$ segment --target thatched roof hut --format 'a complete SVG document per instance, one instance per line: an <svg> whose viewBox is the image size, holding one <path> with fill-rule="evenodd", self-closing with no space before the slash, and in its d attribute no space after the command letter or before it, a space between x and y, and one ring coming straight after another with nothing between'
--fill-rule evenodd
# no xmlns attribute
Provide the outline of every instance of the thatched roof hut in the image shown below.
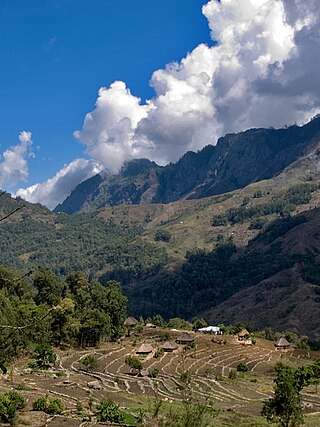
<svg viewBox="0 0 320 427"><path fill-rule="evenodd" d="M162 345L159 347L161 348L166 352L171 352L177 349L178 347L178 346L175 342L171 341L167 341Z"/></svg>
<svg viewBox="0 0 320 427"><path fill-rule="evenodd" d="M275 344L276 349L279 350L285 350L293 348L292 344L291 344L283 337L281 337Z"/></svg>
<svg viewBox="0 0 320 427"><path fill-rule="evenodd" d="M136 353L139 354L148 354L152 352L153 351L153 347L149 344L147 343L143 343L137 348Z"/></svg>
<svg viewBox="0 0 320 427"><path fill-rule="evenodd" d="M130 316L129 318L128 316L124 323L124 326L134 327L135 326L139 323L138 320L133 317Z"/></svg>
<svg viewBox="0 0 320 427"><path fill-rule="evenodd" d="M180 344L189 344L195 341L194 340L194 339L190 334L186 333L182 333L176 340L177 343Z"/></svg>
<svg viewBox="0 0 320 427"><path fill-rule="evenodd" d="M246 329L242 329L238 334L238 339L240 340L244 340L245 338L249 337L250 334L248 330Z"/></svg>

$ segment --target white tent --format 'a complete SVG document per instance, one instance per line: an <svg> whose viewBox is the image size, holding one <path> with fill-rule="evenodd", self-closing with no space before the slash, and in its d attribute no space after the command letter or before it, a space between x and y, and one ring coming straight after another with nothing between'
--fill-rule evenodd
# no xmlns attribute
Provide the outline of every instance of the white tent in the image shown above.
<svg viewBox="0 0 320 427"><path fill-rule="evenodd" d="M220 332L220 327L216 326L210 326L206 327L198 329L199 332L210 333L214 333L216 334Z"/></svg>

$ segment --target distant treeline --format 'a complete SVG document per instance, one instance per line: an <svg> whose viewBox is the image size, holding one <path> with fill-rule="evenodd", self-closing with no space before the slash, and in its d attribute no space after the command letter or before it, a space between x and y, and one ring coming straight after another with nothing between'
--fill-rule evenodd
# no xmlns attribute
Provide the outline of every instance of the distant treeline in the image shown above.
<svg viewBox="0 0 320 427"><path fill-rule="evenodd" d="M318 186L314 184L299 184L291 187L281 195L278 196L267 202L254 205L255 206L248 206L245 200L245 205L237 208L230 208L225 213L213 216L212 226L223 226L229 223L234 224L241 223L249 219L256 217L262 217L273 214L280 214L284 216L295 210L296 206L306 204L310 202L312 192L317 190Z"/></svg>

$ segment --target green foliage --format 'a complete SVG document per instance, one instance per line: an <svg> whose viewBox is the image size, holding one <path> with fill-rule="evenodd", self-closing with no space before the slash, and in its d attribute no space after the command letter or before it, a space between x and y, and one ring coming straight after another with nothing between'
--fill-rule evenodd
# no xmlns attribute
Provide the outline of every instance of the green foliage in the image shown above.
<svg viewBox="0 0 320 427"><path fill-rule="evenodd" d="M291 211L295 210L295 207L300 205L309 203L311 199L311 193L317 189L316 185L308 184L299 184L290 188L281 195L268 202L257 204L250 207L243 205L241 207L228 209L224 214L220 214L213 217L212 225L215 226L227 225L229 221L232 224L241 223L247 220L255 217L262 217L273 214L280 214L284 216L288 215ZM254 221L251 224L250 228L262 228L264 219L260 218L260 222ZM257 192L254 197L258 198L262 197L262 192Z"/></svg>
<svg viewBox="0 0 320 427"><path fill-rule="evenodd" d="M155 368L151 368L149 371L149 377L152 378L157 378L159 374L159 369Z"/></svg>
<svg viewBox="0 0 320 427"><path fill-rule="evenodd" d="M229 379L233 381L233 380L237 379L237 371L233 369L232 368L229 372L228 377Z"/></svg>
<svg viewBox="0 0 320 427"><path fill-rule="evenodd" d="M303 416L300 392L303 386L306 385L310 375L301 368L296 369L288 367L278 366L276 369L277 376L275 380L274 393L274 397L264 404L261 414L266 417L269 422L277 422L279 427L297 427L303 423Z"/></svg>
<svg viewBox="0 0 320 427"><path fill-rule="evenodd" d="M47 344L42 344L38 345L35 349L35 354L36 362L39 368L43 369L47 369L53 365L55 363L56 359L56 355L53 350L52 346L50 344L46 343Z"/></svg>
<svg viewBox="0 0 320 427"><path fill-rule="evenodd" d="M89 371L94 370L96 367L97 369L98 363L97 359L93 354L89 354L81 358L81 364L84 368L85 369Z"/></svg>
<svg viewBox="0 0 320 427"><path fill-rule="evenodd" d="M192 325L193 324L188 321L179 317L175 317L170 319L167 326L170 328L175 329L192 330ZM164 339L167 340L170 338L168 337Z"/></svg>
<svg viewBox="0 0 320 427"><path fill-rule="evenodd" d="M237 372L247 372L249 371L249 367L244 363L242 362L238 364L236 368Z"/></svg>
<svg viewBox="0 0 320 427"><path fill-rule="evenodd" d="M169 242L171 239L171 234L168 230L162 229L161 230L157 230L154 237L154 240L157 241Z"/></svg>
<svg viewBox="0 0 320 427"><path fill-rule="evenodd" d="M25 282L25 275L21 277L17 272L0 266L0 324L11 326L1 331L0 346L2 358L2 365L0 359L0 368L6 369L6 364L13 356L22 355L24 351L36 347L35 355L37 368L46 369L56 361L51 345L59 346L63 343L81 346L94 346L102 340L116 340L123 332L123 324L126 317L126 308L127 298L122 294L120 284L114 281L110 281L104 286L97 282L90 282L83 273L73 273L65 280L58 279L53 273L46 269L40 269L36 274L34 280L39 287L42 283L45 289L36 293ZM50 304L42 300L47 294L51 294ZM54 297L54 292L58 289L58 294ZM16 324L17 329L13 329Z"/></svg>
<svg viewBox="0 0 320 427"><path fill-rule="evenodd" d="M142 363L138 357L134 356L127 356L125 359L125 364L131 368L131 369L141 371L143 367Z"/></svg>
<svg viewBox="0 0 320 427"><path fill-rule="evenodd" d="M95 412L95 413L97 417L97 421L100 422L122 423L124 420L124 415L117 404L114 402L110 400L102 400L97 406Z"/></svg>
<svg viewBox="0 0 320 427"><path fill-rule="evenodd" d="M90 279L99 279L103 271L101 279L103 283L114 280L127 284L140 278L150 276L158 272L167 262L167 255L165 250L140 238L141 228L134 225L116 225L112 220L106 223L101 220L85 214L79 215L52 214L48 217L47 210L38 217L27 215L23 221L12 221L2 224L0 228L0 264L7 264L23 270L40 266L49 266L55 274L65 276L75 271L81 271L90 272ZM54 304L63 290L55 277L50 284L48 276L43 269L34 286L39 290L37 303L47 301L50 305ZM49 291L52 286L52 295ZM40 286L41 282L46 286ZM135 256L139 252L139 257Z"/></svg>
<svg viewBox="0 0 320 427"><path fill-rule="evenodd" d="M55 415L60 414L62 413L64 409L64 405L62 400L58 398L54 399L49 399L47 395L40 397L34 401L32 407L34 411L41 411L51 415Z"/></svg>
<svg viewBox="0 0 320 427"><path fill-rule="evenodd" d="M26 402L24 398L15 391L12 391L0 394L0 421L4 423L8 423L11 425L13 425L16 419L17 411L22 410L26 407Z"/></svg>
<svg viewBox="0 0 320 427"><path fill-rule="evenodd" d="M154 358L160 358L164 353L164 349L160 347L156 349L154 356Z"/></svg>
<svg viewBox="0 0 320 427"><path fill-rule="evenodd" d="M195 332L197 330L208 326L207 322L204 319L194 318L192 320L192 328Z"/></svg>

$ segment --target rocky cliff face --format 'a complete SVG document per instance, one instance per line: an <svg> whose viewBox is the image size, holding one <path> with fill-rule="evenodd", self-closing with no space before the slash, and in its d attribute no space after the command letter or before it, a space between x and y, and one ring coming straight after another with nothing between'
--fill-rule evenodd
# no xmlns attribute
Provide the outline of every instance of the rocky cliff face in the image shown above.
<svg viewBox="0 0 320 427"><path fill-rule="evenodd" d="M104 176L98 175L80 184L63 203L57 206L55 210L70 213L81 212L102 207L123 204L135 204L166 203L182 199L200 198L223 193L240 188L257 181L272 178L290 164L308 153L320 138L320 117L301 127L295 126L284 129L253 129L237 134L229 134L219 139L216 146L207 146L197 153L188 152L176 163L161 167L146 159L134 160L125 164L119 174Z"/></svg>

